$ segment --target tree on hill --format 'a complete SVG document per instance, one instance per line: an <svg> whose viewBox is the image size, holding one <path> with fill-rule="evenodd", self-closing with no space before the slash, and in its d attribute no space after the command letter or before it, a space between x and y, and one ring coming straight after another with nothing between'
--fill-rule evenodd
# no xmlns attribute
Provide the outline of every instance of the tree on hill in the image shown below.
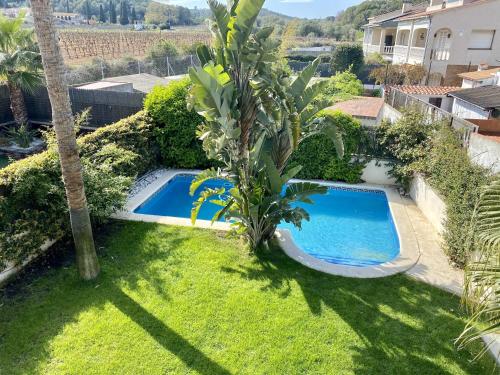
<svg viewBox="0 0 500 375"><path fill-rule="evenodd" d="M85 15L87 22L88 23L92 17L92 13L90 1L88 0L86 0L85 3L84 7Z"/></svg>

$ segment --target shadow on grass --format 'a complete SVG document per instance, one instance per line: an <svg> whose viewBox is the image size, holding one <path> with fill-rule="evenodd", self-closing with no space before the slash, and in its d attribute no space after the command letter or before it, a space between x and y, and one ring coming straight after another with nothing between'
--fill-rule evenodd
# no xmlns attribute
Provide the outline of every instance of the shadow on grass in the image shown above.
<svg viewBox="0 0 500 375"><path fill-rule="evenodd" d="M477 373L477 369L493 367L489 358L483 359L482 364L469 362L478 351L478 346L469 349L472 353L457 352L453 342L463 328L464 321L455 315L459 307L457 298L445 292L417 282L404 275L399 275L378 279L355 279L332 276L308 268L287 257L276 245L271 250L258 252L252 266L240 266L236 268L222 267L222 271L231 274L238 275L244 279L263 282L262 290L275 292L286 300L294 286L298 285L312 315L321 316L326 308L332 310L357 333L364 344L346 348L353 353L356 374L370 375L391 373L406 374L440 374L449 373L444 364L453 364L456 370L460 369L468 373ZM397 287L389 294L390 286Z"/></svg>
<svg viewBox="0 0 500 375"><path fill-rule="evenodd" d="M46 362L52 355L51 340L62 332L67 325L77 321L80 313L93 308L102 309L107 303L111 303L119 310L144 330L165 349L177 357L188 367L202 374L230 375L230 372L212 360L124 292L122 288L137 291L146 284L154 290L156 295L166 301L170 300L167 285L162 274L165 270L165 264L173 269L182 261L177 251L185 241L192 239L193 231L162 227L164 231L159 236L156 225L116 222L104 233L97 237L97 243L104 244L99 249L99 257L102 268L99 278L93 282L82 282L76 274L72 252L65 251L66 260L57 259L48 266L45 260L29 269L13 283L0 292L0 373L37 373L39 362ZM124 249L132 244L131 251L115 251L108 253L109 241L120 242L120 237L126 232L123 247L114 243L113 246ZM16 339L15 331L22 331L25 336L37 337L34 341ZM24 363L18 368L3 368L2 363ZM11 308L20 310L18 314L3 314L3 309ZM15 327L6 327L14 322L19 324ZM2 332L2 326L9 328ZM9 329L14 332L6 333ZM129 232L133 227L133 233Z"/></svg>
<svg viewBox="0 0 500 375"><path fill-rule="evenodd" d="M202 374L229 375L230 372L209 358L180 335L170 328L117 287L112 287L112 297L110 300L122 313L126 315L142 328L162 346L176 356L190 368L197 371Z"/></svg>

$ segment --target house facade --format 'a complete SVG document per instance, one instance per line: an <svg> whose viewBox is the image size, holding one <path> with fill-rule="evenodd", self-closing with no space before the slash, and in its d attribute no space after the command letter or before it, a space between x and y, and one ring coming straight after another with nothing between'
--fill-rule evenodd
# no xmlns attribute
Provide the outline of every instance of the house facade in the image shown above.
<svg viewBox="0 0 500 375"><path fill-rule="evenodd" d="M404 2L401 10L372 18L364 28L365 32L363 46L366 55L377 51L394 64L421 64L429 73L425 83L432 86L460 86L462 80L457 74L476 70L480 64L486 64L491 67L500 66L500 0L432 0L427 4L414 6Z"/></svg>

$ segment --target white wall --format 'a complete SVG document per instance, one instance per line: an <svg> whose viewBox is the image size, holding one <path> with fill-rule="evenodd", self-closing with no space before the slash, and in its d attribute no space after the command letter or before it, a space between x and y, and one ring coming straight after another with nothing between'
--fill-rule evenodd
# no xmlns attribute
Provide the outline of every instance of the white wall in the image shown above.
<svg viewBox="0 0 500 375"><path fill-rule="evenodd" d="M499 20L500 8L500 1L496 0L487 0L474 5L454 8L449 10L437 13L432 16L431 27L429 33L428 45L426 51L424 66L428 69L430 60L431 49L434 41L434 35L439 29L448 28L452 31L452 40L450 58L448 61L433 61L431 71L431 73L437 72L445 75L446 69L448 65L476 65L484 63L494 66L499 66L498 61L500 58L500 24ZM487 29L496 30L496 33L491 50L469 50L472 30L489 30Z"/></svg>
<svg viewBox="0 0 500 375"><path fill-rule="evenodd" d="M410 195L424 215L439 233L443 233L444 227L444 222L446 218L446 205L439 195L433 190L421 176L416 176L413 180L410 186Z"/></svg>
<svg viewBox="0 0 500 375"><path fill-rule="evenodd" d="M478 107L474 105L459 99L455 98L452 109L452 113L457 116L464 119L489 119L489 112L485 111Z"/></svg>
<svg viewBox="0 0 500 375"><path fill-rule="evenodd" d="M491 138L484 136L480 134L472 134L469 143L468 153L471 160L475 163L492 170L493 173L500 173L500 142L492 140Z"/></svg>
<svg viewBox="0 0 500 375"><path fill-rule="evenodd" d="M385 185L396 185L396 180L388 174L391 168L387 161L379 160L371 160L366 166L361 177L363 181L370 184Z"/></svg>

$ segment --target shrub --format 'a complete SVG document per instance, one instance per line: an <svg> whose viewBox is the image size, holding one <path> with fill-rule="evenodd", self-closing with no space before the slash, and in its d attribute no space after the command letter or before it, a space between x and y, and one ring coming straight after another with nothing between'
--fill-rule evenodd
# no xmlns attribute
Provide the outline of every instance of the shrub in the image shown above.
<svg viewBox="0 0 500 375"><path fill-rule="evenodd" d="M307 139L300 144L299 148L294 154L291 161L291 166L302 165L303 168L297 177L307 179L320 179L340 181L351 183L357 183L361 181L361 175L366 162L360 159L357 155L363 140L363 131L359 122L350 116L339 111L331 111L325 110L323 114L329 116L342 132L345 151L344 157L340 160L337 156L333 142L326 137L319 135L314 136Z"/></svg>
<svg viewBox="0 0 500 375"><path fill-rule="evenodd" d="M53 144L49 144L47 151L13 163L0 171L0 269L10 262L18 264L37 252L42 244L49 239L58 239L70 232L64 188L61 178L58 156ZM156 163L156 147L151 143L152 135L152 127L143 112L78 139L84 174L88 204L94 224L100 223L114 211L122 207L126 200L128 191L136 175L144 172Z"/></svg>
<svg viewBox="0 0 500 375"><path fill-rule="evenodd" d="M146 98L145 103L145 109L151 117L155 127L154 132L156 141L159 145L162 162L168 167L183 168L205 168L211 165L207 158L202 146L202 142L198 140L196 134L198 126L203 122L203 118L194 111L187 109L186 98L190 84L189 79L179 81L170 83L168 86L156 87L153 90Z"/></svg>
<svg viewBox="0 0 500 375"><path fill-rule="evenodd" d="M332 60L332 68L334 72L343 72L347 70L352 66L352 72L357 75L359 74L364 64L364 56L362 46L359 44L339 44L335 49L333 53Z"/></svg>
<svg viewBox="0 0 500 375"><path fill-rule="evenodd" d="M377 130L377 140L384 152L385 156L392 159L390 173L396 180L400 184L407 190L415 172L420 169L419 164L428 152L431 136L436 128L436 124L428 124L425 120L423 115L417 112L412 111L408 111L398 120L394 123L384 120Z"/></svg>
<svg viewBox="0 0 500 375"><path fill-rule="evenodd" d="M489 180L489 175L487 170L472 163L466 151L461 145L461 140L451 128L443 126L433 139L429 152L426 156L423 168L423 172L428 182L441 194L446 204L446 219L444 223L444 249L451 260L463 267L472 251L469 239L470 235L469 228L473 218L474 211L479 201L482 186L486 185Z"/></svg>

